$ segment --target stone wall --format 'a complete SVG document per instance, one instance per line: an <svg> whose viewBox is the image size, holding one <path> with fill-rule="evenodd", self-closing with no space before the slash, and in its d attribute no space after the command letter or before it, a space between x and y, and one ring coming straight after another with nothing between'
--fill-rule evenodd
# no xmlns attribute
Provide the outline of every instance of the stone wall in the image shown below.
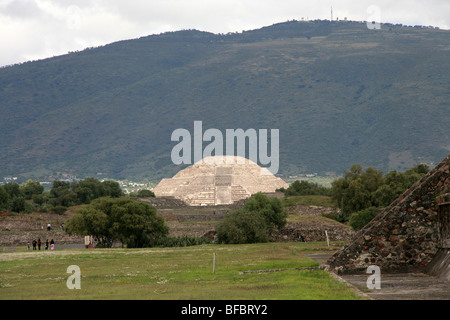
<svg viewBox="0 0 450 320"><path fill-rule="evenodd" d="M59 229L62 222L63 224L67 216L45 213L37 213L35 214L20 214L4 216L0 217L0 231L17 231L46 230L49 223L51 224L52 229Z"/></svg>
<svg viewBox="0 0 450 320"><path fill-rule="evenodd" d="M136 198L137 201L145 202L158 209L164 209L168 208L172 209L181 208L185 208L189 206L183 201L179 199L177 199L173 197L148 197L146 198Z"/></svg>
<svg viewBox="0 0 450 320"><path fill-rule="evenodd" d="M327 241L325 230L328 235L329 241L349 241L355 232L349 227L337 223L320 221L306 221L302 222L289 222L285 227L271 235L271 241L278 242L294 242L299 241L299 235L302 235L306 242Z"/></svg>
<svg viewBox="0 0 450 320"><path fill-rule="evenodd" d="M74 213L69 211L68 213L61 215L45 213L21 214L11 215L0 217L0 247L13 246L26 246L29 242L31 246L33 239L37 240L40 238L43 244L42 249L45 245L45 241L46 239L55 241L55 245L80 244L84 244L84 238L77 236L70 236L62 230L60 225L66 222L64 221ZM47 232L47 224L51 223L51 230Z"/></svg>
<svg viewBox="0 0 450 320"><path fill-rule="evenodd" d="M33 242L31 241L40 239L42 243L41 250L43 250L45 246L45 242L48 238L49 242L53 239L56 247L60 245L77 244L84 245L84 237L76 236L70 236L62 231L30 231L26 232L22 231L18 232L10 231L12 232L0 233L0 246L25 246L29 243L31 248Z"/></svg>
<svg viewBox="0 0 450 320"><path fill-rule="evenodd" d="M439 195L449 192L450 188L450 175L449 171L450 155L444 160L385 209L364 228L357 233L348 245L334 255L328 262L330 269L339 273L348 273L359 272L371 265L378 265L383 271L422 271L437 253L441 239L440 228L438 216L438 205L436 199Z"/></svg>

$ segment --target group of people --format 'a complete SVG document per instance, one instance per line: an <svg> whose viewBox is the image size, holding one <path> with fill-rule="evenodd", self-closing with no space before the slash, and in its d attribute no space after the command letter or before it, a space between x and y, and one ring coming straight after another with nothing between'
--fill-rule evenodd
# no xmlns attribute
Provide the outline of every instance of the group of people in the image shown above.
<svg viewBox="0 0 450 320"><path fill-rule="evenodd" d="M34 238L33 240L31 244L32 244L32 250L41 250L41 247L42 243L40 238L36 241ZM43 250L54 250L55 248L55 243L53 239L49 242L48 238L45 243L45 249ZM47 231L51 231L52 227L52 226L49 222L47 225ZM64 230L64 225L62 222L60 225L61 230L65 231ZM28 241L27 248L28 246L28 251L30 251L30 244ZM42 230L44 227L45 226L41 226Z"/></svg>
<svg viewBox="0 0 450 320"><path fill-rule="evenodd" d="M41 245L42 245L40 237L37 241L35 240L32 241L32 249L35 250L41 250ZM49 244L50 246L50 250L54 250L55 246L55 243L53 239L52 238L50 242L49 243L48 238L45 243L45 250L49 250ZM28 242L28 250L30 250L30 245Z"/></svg>

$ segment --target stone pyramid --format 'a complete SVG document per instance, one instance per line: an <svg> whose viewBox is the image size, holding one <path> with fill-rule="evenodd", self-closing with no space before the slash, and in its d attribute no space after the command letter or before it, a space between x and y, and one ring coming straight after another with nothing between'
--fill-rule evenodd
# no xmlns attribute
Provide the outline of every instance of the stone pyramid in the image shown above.
<svg viewBox="0 0 450 320"><path fill-rule="evenodd" d="M245 199L258 192L275 192L275 190L282 187L287 188L288 184L281 179L273 175L268 169L261 167L249 159L233 156L216 156L205 158L191 166L177 173L173 178L167 179L162 179L158 185L153 190L157 197L165 197L169 196L182 200L188 204L193 206L206 205L224 205L231 204L242 199Z"/></svg>
<svg viewBox="0 0 450 320"><path fill-rule="evenodd" d="M450 245L449 241L450 187L450 175L449 171L450 155L429 172L419 181L387 207L364 228L358 232L348 244L329 259L328 264L331 270L338 273L355 273L366 269L371 265L377 265L382 271L399 272L424 271L435 256L439 256L441 268L448 278L449 266L449 251Z"/></svg>

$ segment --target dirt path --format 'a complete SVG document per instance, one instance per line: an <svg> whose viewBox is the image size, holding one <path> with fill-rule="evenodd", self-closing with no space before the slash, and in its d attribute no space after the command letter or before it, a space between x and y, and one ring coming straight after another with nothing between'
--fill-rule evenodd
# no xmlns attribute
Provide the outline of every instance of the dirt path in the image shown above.
<svg viewBox="0 0 450 320"><path fill-rule="evenodd" d="M442 279L422 273L399 273L393 274L381 272L380 279L381 289L373 289L371 290L367 288L367 280L370 274L339 275L339 277L373 300L450 300L450 280ZM330 255L328 254L314 254L306 256L317 261L322 264L326 263Z"/></svg>

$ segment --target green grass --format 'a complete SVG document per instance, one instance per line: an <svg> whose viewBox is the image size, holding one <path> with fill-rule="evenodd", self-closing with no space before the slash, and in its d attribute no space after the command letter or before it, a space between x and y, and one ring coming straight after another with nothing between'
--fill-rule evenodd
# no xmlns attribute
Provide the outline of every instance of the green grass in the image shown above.
<svg viewBox="0 0 450 320"><path fill-rule="evenodd" d="M287 218L287 222L289 223L304 222L318 222L323 223L334 224L347 227L350 228L350 226L348 226L337 221L336 220L321 216L309 216L293 215L289 215Z"/></svg>
<svg viewBox="0 0 450 320"><path fill-rule="evenodd" d="M21 252L0 254L0 300L29 299L35 300L46 299L66 300L79 299L117 299L176 300L275 299L360 299L356 293L337 281L325 271L319 269L309 270L292 270L291 268L315 267L319 264L304 255L329 249L324 243L267 243L248 245L207 245L185 248L117 249L65 250L50 252ZM81 272L81 290L69 290L65 284L69 276L66 272L69 265L79 265ZM291 269L283 271L262 273L244 273L245 270ZM216 273L212 269L214 252L216 256Z"/></svg>
<svg viewBox="0 0 450 320"><path fill-rule="evenodd" d="M282 199L284 205L287 206L293 206L298 204L301 205L312 205L316 206L335 207L336 205L334 201L331 197L327 196L317 195L305 195L301 196L289 196Z"/></svg>

